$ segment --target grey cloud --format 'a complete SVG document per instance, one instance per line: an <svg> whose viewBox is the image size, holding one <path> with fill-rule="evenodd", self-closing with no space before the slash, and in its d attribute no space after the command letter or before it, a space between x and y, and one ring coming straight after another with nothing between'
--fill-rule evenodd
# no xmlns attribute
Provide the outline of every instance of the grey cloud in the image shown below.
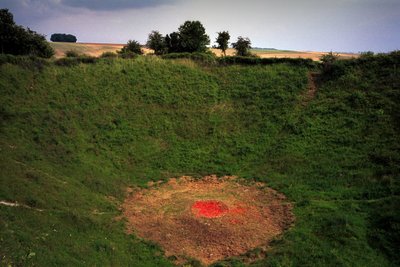
<svg viewBox="0 0 400 267"><path fill-rule="evenodd" d="M36 22L40 21L53 15L57 13L58 10L60 10L60 5L58 0L1 0L0 8L7 8L13 13L16 23L26 26L30 26Z"/></svg>
<svg viewBox="0 0 400 267"><path fill-rule="evenodd" d="M55 32L65 32L75 34L81 42L126 42L129 38L144 42L151 30L158 29L164 34L174 31L186 20L200 20L214 41L216 31L229 30L233 40L240 35L249 36L254 46L287 49L337 51L389 51L399 49L400 0L304 0L300 1L286 0L252 0L248 1L216 0L68 0L0 0L0 8L9 8L13 14L17 24L27 26L38 32L50 35ZM123 25L136 25L128 29Z"/></svg>
<svg viewBox="0 0 400 267"><path fill-rule="evenodd" d="M134 9L150 7L154 7L164 5L172 4L178 1L176 0L61 0L61 3L65 6L75 7L82 8L86 8L90 10L109 10Z"/></svg>

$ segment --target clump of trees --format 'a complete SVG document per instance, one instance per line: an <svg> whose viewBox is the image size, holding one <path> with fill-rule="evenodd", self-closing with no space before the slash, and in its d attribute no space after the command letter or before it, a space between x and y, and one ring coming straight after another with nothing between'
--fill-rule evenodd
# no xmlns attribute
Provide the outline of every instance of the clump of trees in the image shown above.
<svg viewBox="0 0 400 267"><path fill-rule="evenodd" d="M181 50L180 52L187 52L191 53L196 52L204 52L207 50L207 46L210 42L209 36L205 33L205 29L202 24L198 21L187 21L180 26L178 31Z"/></svg>
<svg viewBox="0 0 400 267"><path fill-rule="evenodd" d="M49 58L54 55L54 51L48 43L43 35L37 33L28 28L26 29L23 27L15 24L14 20L13 15L8 9L0 9L0 51L2 54L25 55L33 55L46 58Z"/></svg>
<svg viewBox="0 0 400 267"><path fill-rule="evenodd" d="M209 36L206 33L204 27L200 21L187 21L179 27L177 31L166 35L165 37L157 31L150 32L147 42L147 46L155 51L155 54L161 55L167 53L182 53L186 52L190 53L199 52L205 52L210 42Z"/></svg>
<svg viewBox="0 0 400 267"><path fill-rule="evenodd" d="M164 36L159 31L153 30L148 36L146 44L147 47L154 50L154 54L159 55L174 53L202 53L207 52L210 41L209 36L207 35L204 27L200 21L185 21L178 29L178 30ZM245 38L240 36L232 46L236 51L236 56L251 56L250 50L251 48L251 43L249 38ZM226 56L226 51L229 46L230 35L228 31L220 31L215 41L217 44L216 48L221 49L223 54ZM127 45L118 53L122 55L133 54L142 54L139 43L136 41L129 41Z"/></svg>
<svg viewBox="0 0 400 267"><path fill-rule="evenodd" d="M157 31L153 31L148 35L147 45L149 48L154 50L156 55L160 55L170 53L183 53L206 52L210 43L209 36L206 34L204 26L198 21L187 21L179 27L177 31L167 34L165 37ZM240 36L235 43L232 43L232 47L236 50L236 56L251 56L250 50L251 48L251 42L249 38ZM226 55L226 51L229 46L230 35L228 31L220 31L215 41L217 45L214 47L221 50L225 57Z"/></svg>
<svg viewBox="0 0 400 267"><path fill-rule="evenodd" d="M236 55L239 56L251 56L250 50L251 48L251 42L249 38L245 37L239 36L236 42L234 43L232 43L232 47L236 50Z"/></svg>
<svg viewBox="0 0 400 267"><path fill-rule="evenodd" d="M52 33L50 40L53 42L77 42L77 37L71 34L54 33L53 35Z"/></svg>

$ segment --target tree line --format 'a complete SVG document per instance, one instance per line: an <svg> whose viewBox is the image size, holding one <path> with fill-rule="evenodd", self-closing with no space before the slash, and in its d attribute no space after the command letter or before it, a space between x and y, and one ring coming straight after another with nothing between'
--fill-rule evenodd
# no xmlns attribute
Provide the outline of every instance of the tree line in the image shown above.
<svg viewBox="0 0 400 267"><path fill-rule="evenodd" d="M158 31L152 31L148 36L146 44L147 47L153 50L156 55L161 55L171 53L181 53L206 52L210 43L209 35L207 35L204 27L200 21L185 21L178 29L178 30L164 36ZM250 38L239 36L236 42L232 43L232 47L236 50L236 55L241 56L250 56L251 43ZM219 31L215 42L218 44L214 48L220 49L226 57L226 51L229 46L230 35L228 31ZM129 40L119 53L122 54L142 54L141 45L136 40Z"/></svg>
<svg viewBox="0 0 400 267"><path fill-rule="evenodd" d="M54 55L54 51L46 40L44 36L34 31L15 24L13 14L7 9L0 9L0 52L3 54L26 55L33 55L48 58ZM185 21L178 29L178 30L164 36L158 31L153 31L148 35L148 39L146 45L153 50L156 55L161 55L171 53L182 53L207 52L210 43L210 39L206 32L204 27L200 21ZM232 45L238 56L250 56L251 43L249 39L240 36ZM127 44L118 52L123 57L128 57L143 53L139 42L130 39ZM215 41L217 44L216 48L220 49L225 56L229 45L230 35L228 31L220 31ZM54 42L77 42L76 37L70 34L55 33L51 36L50 40Z"/></svg>

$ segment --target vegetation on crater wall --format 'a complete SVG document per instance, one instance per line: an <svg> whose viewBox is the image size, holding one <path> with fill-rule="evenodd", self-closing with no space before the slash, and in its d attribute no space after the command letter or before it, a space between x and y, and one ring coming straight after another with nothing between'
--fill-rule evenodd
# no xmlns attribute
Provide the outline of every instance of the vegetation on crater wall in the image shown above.
<svg viewBox="0 0 400 267"><path fill-rule="evenodd" d="M0 57L1 118L0 139L0 200L20 203L34 208L0 206L1 263L5 265L59 265L64 264L166 266L170 264L156 245L144 242L124 233L123 222L114 220L120 213L118 207L123 199L126 186L146 186L147 182L183 175L201 176L212 173L223 175L235 174L247 179L259 180L284 193L295 204L296 226L275 242L266 259L255 264L261 266L313 265L318 266L394 266L398 261L398 219L400 150L399 119L399 52L388 55L365 56L355 60L334 62L330 72L325 73L320 82L316 96L306 106L298 105L307 87L308 67L280 64L247 66L239 65L218 66L214 65L202 66L188 60L169 61L157 58L138 57L133 60L99 58L92 64L85 64L72 57L76 64L61 66L32 58ZM226 264L241 266L240 260L233 259Z"/></svg>

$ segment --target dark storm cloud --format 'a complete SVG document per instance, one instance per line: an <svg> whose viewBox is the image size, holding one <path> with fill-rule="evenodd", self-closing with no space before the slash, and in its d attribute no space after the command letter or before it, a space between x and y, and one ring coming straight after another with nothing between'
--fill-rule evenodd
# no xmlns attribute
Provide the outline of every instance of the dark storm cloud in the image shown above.
<svg viewBox="0 0 400 267"><path fill-rule="evenodd" d="M176 2L176 0L62 0L61 3L66 6L84 8L91 10L110 10L131 9L153 7L169 4Z"/></svg>

